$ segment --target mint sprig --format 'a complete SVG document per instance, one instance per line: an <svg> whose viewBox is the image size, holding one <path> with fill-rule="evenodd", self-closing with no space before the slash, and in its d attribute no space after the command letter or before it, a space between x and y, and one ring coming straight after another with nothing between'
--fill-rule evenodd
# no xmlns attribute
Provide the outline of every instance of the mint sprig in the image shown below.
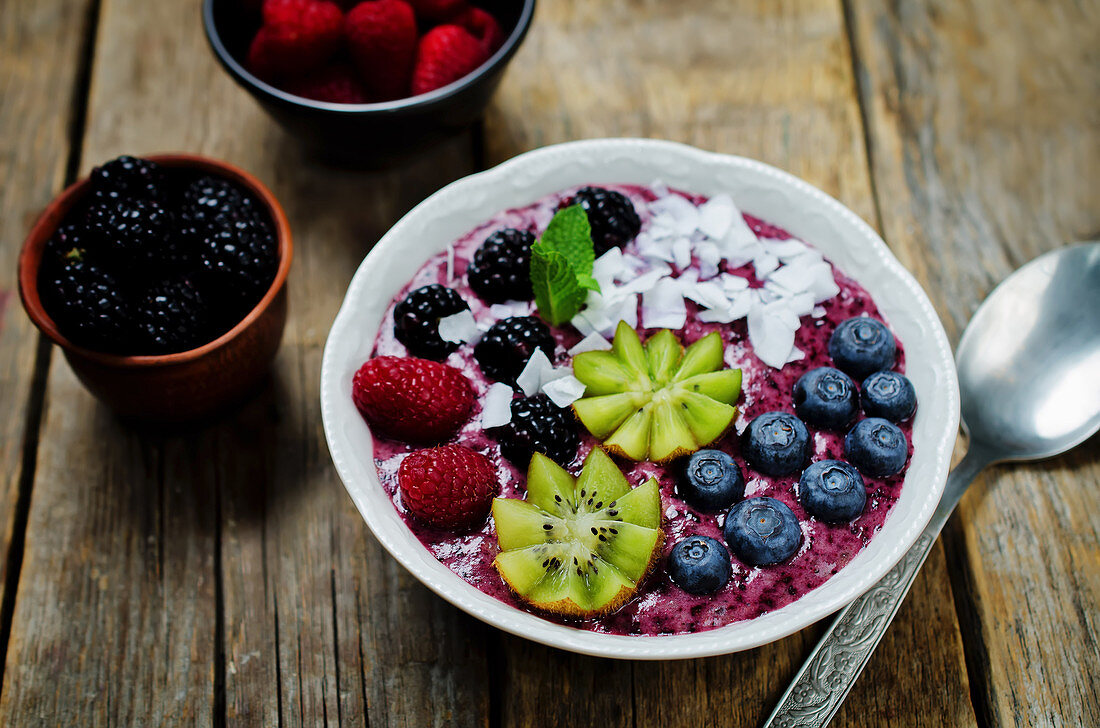
<svg viewBox="0 0 1100 728"><path fill-rule="evenodd" d="M579 312L587 297L588 291L600 291L599 286L592 274L595 257L590 225L585 212L580 205L573 205L556 213L540 240L532 246L530 275L539 315L552 326L561 326L570 320Z"/></svg>

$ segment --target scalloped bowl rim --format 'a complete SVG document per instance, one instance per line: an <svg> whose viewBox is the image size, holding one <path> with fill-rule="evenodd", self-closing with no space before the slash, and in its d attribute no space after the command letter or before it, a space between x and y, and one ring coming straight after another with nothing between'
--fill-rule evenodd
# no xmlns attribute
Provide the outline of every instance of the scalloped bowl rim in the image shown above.
<svg viewBox="0 0 1100 728"><path fill-rule="evenodd" d="M926 526L942 495L958 430L959 398L957 378L948 338L926 294L871 227L841 203L811 185L779 169L751 159L705 151L674 142L643 139L598 139L547 146L518 156L491 169L458 180L424 200L395 224L366 257L354 276L326 343L322 362L321 403L326 438L337 471L371 531L386 550L427 587L462 610L505 631L555 647L589 655L629 659L681 659L733 653L784 638L839 609L870 588L898 562ZM812 244L867 289L906 347L907 372L922 397L913 428L914 452L901 495L879 533L836 575L794 602L765 615L704 632L682 635L609 635L554 623L502 602L470 585L434 558L406 526L379 482L373 461L371 433L350 399L352 373L371 355L375 336L389 302L428 258L446 249L447 244L502 210L527 205L548 194L581 184L649 184L658 178L673 188L706 195L727 191L742 210L779 225Z"/></svg>

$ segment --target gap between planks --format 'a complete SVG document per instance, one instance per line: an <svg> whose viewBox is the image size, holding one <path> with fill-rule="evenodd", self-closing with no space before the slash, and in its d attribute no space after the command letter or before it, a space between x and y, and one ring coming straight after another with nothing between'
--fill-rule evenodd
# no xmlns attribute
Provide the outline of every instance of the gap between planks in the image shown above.
<svg viewBox="0 0 1100 728"><path fill-rule="evenodd" d="M7 555L3 599L0 603L0 698L3 690L6 658L20 579L25 540L35 475L48 378L53 346L42 334L36 332L37 342L30 390L26 399L24 425L24 440L21 450L21 466L17 499L15 503L12 530L12 538ZM77 57L78 68L70 97L71 114L67 127L66 141L68 145L63 182L64 188L76 181L80 165L84 134L87 124L88 102L101 4L102 0L90 0L83 21L80 50Z"/></svg>

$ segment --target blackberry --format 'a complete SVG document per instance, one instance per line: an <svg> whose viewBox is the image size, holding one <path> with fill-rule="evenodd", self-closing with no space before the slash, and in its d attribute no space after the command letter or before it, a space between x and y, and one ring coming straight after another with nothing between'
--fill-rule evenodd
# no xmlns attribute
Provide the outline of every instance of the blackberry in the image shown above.
<svg viewBox="0 0 1100 728"><path fill-rule="evenodd" d="M79 254L75 254L51 271L43 269L39 288L43 295L43 304L61 332L74 343L99 351L110 352L122 352L132 347L133 332L131 311L121 282L110 272L85 259Z"/></svg>
<svg viewBox="0 0 1100 728"><path fill-rule="evenodd" d="M122 156L93 169L90 178L95 197L102 200L110 199L131 198L161 201L164 184L164 172L155 162L129 156Z"/></svg>
<svg viewBox="0 0 1100 728"><path fill-rule="evenodd" d="M260 214L254 199L238 186L224 179L208 176L203 176L194 181L184 190L182 208L184 216L189 224L202 227L212 225L218 217L233 220L254 217Z"/></svg>
<svg viewBox="0 0 1100 728"><path fill-rule="evenodd" d="M149 287L137 300L134 313L134 317L142 344L142 353L175 353L195 348L212 339L211 314L204 297L197 287L187 278L162 280Z"/></svg>
<svg viewBox="0 0 1100 728"><path fill-rule="evenodd" d="M67 223L60 226L47 242L42 262L43 269L50 269L51 273L59 266L65 264L73 255L82 256L87 252L89 242L87 232L82 224Z"/></svg>
<svg viewBox="0 0 1100 728"><path fill-rule="evenodd" d="M439 284L433 284L413 290L394 308L394 332L397 339L415 356L440 361L457 348L457 343L444 341L438 334L438 325L440 319L468 309L468 305L456 291Z"/></svg>
<svg viewBox="0 0 1100 728"><path fill-rule="evenodd" d="M620 247L632 240L640 232L641 221L631 201L621 193L597 187L582 187L571 199L564 201L563 206L580 204L586 213L590 224L595 253L597 257L614 247Z"/></svg>
<svg viewBox="0 0 1100 728"><path fill-rule="evenodd" d="M513 384L536 349L541 349L551 361L554 355L555 341L548 327L540 320L533 316L517 316L498 321L487 331L474 348L474 353L480 367L485 374L492 379Z"/></svg>
<svg viewBox="0 0 1100 728"><path fill-rule="evenodd" d="M130 198L100 199L89 210L87 216L87 229L90 236L96 240L105 252L127 262L143 264L154 262L174 227L172 216L155 201Z"/></svg>
<svg viewBox="0 0 1100 728"><path fill-rule="evenodd" d="M228 216L219 214L212 219L209 225L195 228L200 269L212 288L218 292L229 315L237 320L249 310L263 297L273 280L278 267L278 252L276 239L270 227L257 215Z"/></svg>
<svg viewBox="0 0 1100 728"><path fill-rule="evenodd" d="M575 457L579 442L575 418L571 410L557 407L545 394L537 394L531 397L513 400L511 404L512 422L498 428L493 428L492 433L499 442L502 454L518 468L525 469L529 463L534 452L542 453L564 467L571 463Z"/></svg>
<svg viewBox="0 0 1100 728"><path fill-rule="evenodd" d="M492 233L478 249L467 271L468 284L480 298L489 303L500 303L511 300L531 300L533 296L530 274L530 252L536 238L531 232L507 228Z"/></svg>

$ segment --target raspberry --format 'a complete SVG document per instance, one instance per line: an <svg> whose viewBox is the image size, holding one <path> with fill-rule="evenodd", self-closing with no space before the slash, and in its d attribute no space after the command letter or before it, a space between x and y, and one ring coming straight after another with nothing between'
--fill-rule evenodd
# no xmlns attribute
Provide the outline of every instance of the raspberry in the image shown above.
<svg viewBox="0 0 1100 728"><path fill-rule="evenodd" d="M512 419L508 424L491 430L500 444L501 453L516 466L522 469L527 467L534 452L540 452L565 467L575 458L579 442L575 418L571 410L557 407L545 394L537 394L528 398L513 400L511 406Z"/></svg>
<svg viewBox="0 0 1100 728"><path fill-rule="evenodd" d="M142 294L135 306L134 317L144 345L142 349L143 353L175 353L195 348L213 339L210 323L210 311L201 293L191 281L185 278L156 282Z"/></svg>
<svg viewBox="0 0 1100 728"><path fill-rule="evenodd" d="M120 197L101 199L89 209L87 217L87 230L104 250L124 261L142 264L154 262L161 248L169 237L174 225L172 216L153 200Z"/></svg>
<svg viewBox="0 0 1100 728"><path fill-rule="evenodd" d="M408 96L418 41L417 25L412 9L404 0L372 0L358 5L348 13L344 25L348 49L368 90L379 100L390 100Z"/></svg>
<svg viewBox="0 0 1100 728"><path fill-rule="evenodd" d="M473 528L481 524L487 516L493 498L499 488L498 476L492 462L484 455L460 445L445 445L440 447L422 450L412 453L401 462L398 472L398 482L404 506L417 518L435 527L448 530L463 530Z"/></svg>
<svg viewBox="0 0 1100 728"><path fill-rule="evenodd" d="M619 192L593 187L583 187L573 197L562 202L562 208L578 203L585 210L590 224L596 257L615 247L620 247L634 238L640 230L641 222L635 209L629 198Z"/></svg>
<svg viewBox="0 0 1100 728"><path fill-rule="evenodd" d="M507 228L492 233L478 249L467 271L467 278L470 286L485 302L498 303L510 300L531 300L533 296L530 274L530 251L536 237L530 232Z"/></svg>
<svg viewBox="0 0 1100 728"><path fill-rule="evenodd" d="M346 104L361 104L369 101L365 88L351 67L343 64L329 65L317 72L289 82L284 90L295 95L324 102Z"/></svg>
<svg viewBox="0 0 1100 728"><path fill-rule="evenodd" d="M44 306L63 334L74 343L99 351L112 352L123 352L132 346L132 317L120 281L108 271L74 253L71 257L51 272L43 269L39 288L42 292Z"/></svg>
<svg viewBox="0 0 1100 728"><path fill-rule="evenodd" d="M538 318L531 316L517 316L498 321L490 328L475 346L474 354L483 372L492 379L513 384L536 349L542 349L548 358L553 360L555 341L548 327Z"/></svg>
<svg viewBox="0 0 1100 728"><path fill-rule="evenodd" d="M419 358L383 356L368 360L355 374L353 380L353 400L363 416L380 435L403 441L419 443L438 442L452 437L470 417L477 400L471 383L458 369L441 363Z"/></svg>
<svg viewBox="0 0 1100 728"><path fill-rule="evenodd" d="M160 166L151 161L129 156L121 156L116 159L94 168L90 175L91 185L94 195L98 198L110 198L129 197L160 201L162 197L162 189L164 182L164 174Z"/></svg>
<svg viewBox="0 0 1100 728"><path fill-rule="evenodd" d="M490 56L502 46L506 38L503 31L493 15L479 8L471 6L453 18L452 23L465 28L480 42L484 50L486 57Z"/></svg>
<svg viewBox="0 0 1100 728"><path fill-rule="evenodd" d="M265 0L263 8L264 23L250 45L248 57L248 67L256 76L268 80L315 71L324 65L339 49L342 40L343 16L339 6L326 0Z"/></svg>
<svg viewBox="0 0 1100 728"><path fill-rule="evenodd" d="M480 41L463 28L456 25L440 25L427 32L419 41L413 73L411 90L413 95L419 95L445 86L467 75L476 69L488 58L488 54Z"/></svg>
<svg viewBox="0 0 1100 728"><path fill-rule="evenodd" d="M438 325L440 319L468 309L468 305L456 291L438 284L433 284L413 290L394 308L394 336L415 356L436 360L441 360L458 347L457 343L444 341L438 334Z"/></svg>
<svg viewBox="0 0 1100 728"><path fill-rule="evenodd" d="M464 11L467 6L466 0L409 0L418 18L425 23L437 23L447 21Z"/></svg>

